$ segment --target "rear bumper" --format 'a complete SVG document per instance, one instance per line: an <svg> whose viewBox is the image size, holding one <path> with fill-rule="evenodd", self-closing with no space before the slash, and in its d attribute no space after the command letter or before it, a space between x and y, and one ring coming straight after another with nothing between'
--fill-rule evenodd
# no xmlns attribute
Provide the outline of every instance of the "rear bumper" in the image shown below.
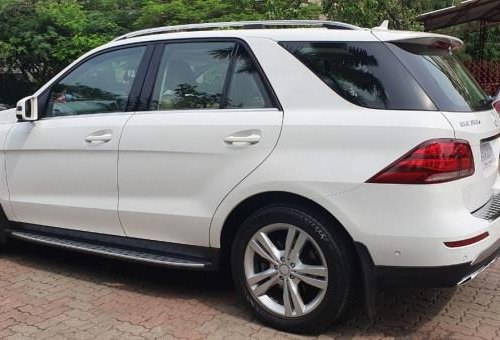
<svg viewBox="0 0 500 340"><path fill-rule="evenodd" d="M457 266L466 263L471 263L487 250L491 248L500 237L500 217L495 218L500 206L500 196L497 203L497 195L482 208L472 213L465 205L466 197L463 189L474 185L473 181L464 178L464 180L435 185L391 185L363 184L353 190L337 195L322 198L318 202L328 209L336 217L355 241L363 244L367 247L375 265L402 268L440 267ZM449 247L445 244L473 238L486 233L490 235L482 240L466 246L456 247ZM493 192L500 192L500 176L493 188Z"/></svg>
<svg viewBox="0 0 500 340"><path fill-rule="evenodd" d="M463 284L474 278L483 271L500 257L500 238L495 243L484 251L472 262L454 265L430 267L410 267L388 266L377 266L373 265L373 260L369 258L369 253L363 244L357 243L356 246L360 260L363 264L362 267L365 272L364 277L377 287L422 288L435 288L450 287Z"/></svg>

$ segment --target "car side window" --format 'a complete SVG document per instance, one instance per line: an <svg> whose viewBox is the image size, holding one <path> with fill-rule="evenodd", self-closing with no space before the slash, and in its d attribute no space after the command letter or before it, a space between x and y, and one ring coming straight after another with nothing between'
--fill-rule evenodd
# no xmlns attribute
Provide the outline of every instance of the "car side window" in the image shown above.
<svg viewBox="0 0 500 340"><path fill-rule="evenodd" d="M394 110L408 110L435 111L436 107L422 88L408 71L407 67L403 65L389 49L386 45L379 42L302 42L281 42L280 44L312 71L322 81L335 92L348 101L359 106L373 109Z"/></svg>
<svg viewBox="0 0 500 340"><path fill-rule="evenodd" d="M225 108L273 108L274 106L256 66L250 55L246 49L240 46L237 53L234 71L231 78L228 93L224 107Z"/></svg>
<svg viewBox="0 0 500 340"><path fill-rule="evenodd" d="M150 108L152 110L174 110L197 109L219 109L230 63L236 44L232 42L193 42L191 43L174 43L166 45L157 77Z"/></svg>
<svg viewBox="0 0 500 340"><path fill-rule="evenodd" d="M104 53L84 62L52 87L47 108L46 117L67 116L102 113L121 112L125 111L132 86L146 47L133 47Z"/></svg>

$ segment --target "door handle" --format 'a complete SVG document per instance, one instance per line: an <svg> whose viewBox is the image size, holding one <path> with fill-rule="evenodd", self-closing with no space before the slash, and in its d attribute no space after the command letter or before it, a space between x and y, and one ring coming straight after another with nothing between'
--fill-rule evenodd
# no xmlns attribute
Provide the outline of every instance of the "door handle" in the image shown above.
<svg viewBox="0 0 500 340"><path fill-rule="evenodd" d="M242 131L226 137L225 136L224 141L226 144L233 145L254 145L260 142L261 136L261 132L258 130L249 130L245 131Z"/></svg>
<svg viewBox="0 0 500 340"><path fill-rule="evenodd" d="M105 134L95 135L91 135L87 136L84 140L86 140L84 141L90 144L99 144L106 143L112 140L112 134L110 133L103 133Z"/></svg>

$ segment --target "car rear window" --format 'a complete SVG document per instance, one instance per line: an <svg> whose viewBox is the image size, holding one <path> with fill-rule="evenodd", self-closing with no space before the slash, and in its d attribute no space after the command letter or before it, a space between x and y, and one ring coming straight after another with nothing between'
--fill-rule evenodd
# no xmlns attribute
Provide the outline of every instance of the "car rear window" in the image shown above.
<svg viewBox="0 0 500 340"><path fill-rule="evenodd" d="M387 46L379 42L281 42L280 44L303 63L334 91L347 100L357 105L374 109L403 110L422 110L429 111L437 109L427 94Z"/></svg>
<svg viewBox="0 0 500 340"><path fill-rule="evenodd" d="M487 110L491 109L491 100L485 93L466 69L449 50L421 44L403 43L388 43L387 45L403 63L428 94L437 107L442 111L455 112L470 112Z"/></svg>

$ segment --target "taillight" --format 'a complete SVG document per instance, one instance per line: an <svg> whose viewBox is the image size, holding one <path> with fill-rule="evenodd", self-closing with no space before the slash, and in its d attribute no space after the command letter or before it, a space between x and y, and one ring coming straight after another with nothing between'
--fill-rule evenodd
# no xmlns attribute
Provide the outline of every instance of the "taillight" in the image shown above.
<svg viewBox="0 0 500 340"><path fill-rule="evenodd" d="M410 184L431 184L447 182L459 179L473 175L475 171L472 151L468 142L463 140L449 139L435 139L423 143L383 170L367 181L369 183Z"/></svg>

